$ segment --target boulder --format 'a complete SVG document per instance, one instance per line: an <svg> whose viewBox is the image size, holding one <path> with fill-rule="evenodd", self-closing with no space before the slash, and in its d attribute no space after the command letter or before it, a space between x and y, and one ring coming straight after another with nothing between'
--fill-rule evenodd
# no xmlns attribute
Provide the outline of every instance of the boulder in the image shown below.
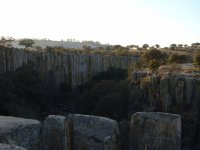
<svg viewBox="0 0 200 150"><path fill-rule="evenodd" d="M178 115L165 113L155 112L150 113L142 112L138 112L133 115L131 119L130 133L130 137L129 141L130 143L130 150L180 150L181 142L181 117Z"/></svg>
<svg viewBox="0 0 200 150"><path fill-rule="evenodd" d="M36 120L20 118L7 116L0 116L0 142L3 143L17 145L25 148L28 150L41 150L41 124L40 122Z"/></svg>
<svg viewBox="0 0 200 150"><path fill-rule="evenodd" d="M45 120L44 122L43 129L43 150L67 150L67 134L66 130L67 124L66 117L53 115L49 115Z"/></svg>
<svg viewBox="0 0 200 150"><path fill-rule="evenodd" d="M72 114L74 115L69 115L70 120L73 121L74 129L73 127L74 139L74 150L79 150L83 149L92 150L119 150L120 148L119 134L118 123L114 120L107 118L95 116L91 116L76 114Z"/></svg>
<svg viewBox="0 0 200 150"><path fill-rule="evenodd" d="M0 143L0 150L27 150L24 148L13 145L9 145Z"/></svg>

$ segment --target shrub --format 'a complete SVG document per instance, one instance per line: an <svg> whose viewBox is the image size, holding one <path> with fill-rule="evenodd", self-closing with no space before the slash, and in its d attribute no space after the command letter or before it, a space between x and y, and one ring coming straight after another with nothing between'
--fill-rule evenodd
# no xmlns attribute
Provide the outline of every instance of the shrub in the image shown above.
<svg viewBox="0 0 200 150"><path fill-rule="evenodd" d="M175 54L171 54L169 57L168 62L171 63L186 63L187 61L187 55L181 55Z"/></svg>
<svg viewBox="0 0 200 150"><path fill-rule="evenodd" d="M129 82L125 80L118 81L110 80L103 80L99 81L92 81L92 86L90 85L85 85L90 88L86 89L85 87L84 89L79 96L74 97L74 107L77 112L75 113L90 114L97 115L112 118L118 120L125 118L128 116L128 110L129 90Z"/></svg>
<svg viewBox="0 0 200 150"><path fill-rule="evenodd" d="M26 47L27 48L28 47L32 47L33 44L35 44L34 40L30 39L24 39L19 41L19 45L22 45Z"/></svg>
<svg viewBox="0 0 200 150"><path fill-rule="evenodd" d="M157 70L160 65L160 62L156 60L151 60L149 64L149 68L154 72Z"/></svg>
<svg viewBox="0 0 200 150"><path fill-rule="evenodd" d="M146 61L150 62L149 61L154 59L160 61L165 59L163 53L162 55L161 51L154 49L151 50L143 55L143 57Z"/></svg>
<svg viewBox="0 0 200 150"><path fill-rule="evenodd" d="M148 52L142 55L143 62L145 63L145 66L151 67L149 68L153 70L153 72L161 65L165 64L166 62L166 54L164 53L160 53L162 52L156 49L153 49Z"/></svg>
<svg viewBox="0 0 200 150"><path fill-rule="evenodd" d="M199 54L197 55L196 55L194 59L194 63L199 67L200 67L200 54Z"/></svg>

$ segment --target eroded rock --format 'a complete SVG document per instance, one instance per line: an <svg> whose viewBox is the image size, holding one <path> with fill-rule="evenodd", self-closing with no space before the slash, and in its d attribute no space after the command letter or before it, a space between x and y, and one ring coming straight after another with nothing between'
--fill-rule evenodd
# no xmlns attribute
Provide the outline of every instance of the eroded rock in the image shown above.
<svg viewBox="0 0 200 150"><path fill-rule="evenodd" d="M150 113L142 112L138 112L133 115L131 119L130 134L130 140L129 138L130 144L130 150L180 150L181 140L181 117L178 115L165 113L155 112Z"/></svg>
<svg viewBox="0 0 200 150"><path fill-rule="evenodd" d="M0 116L0 142L3 143L17 145L25 148L28 150L41 150L41 124L39 121L31 119L27 119L14 117L4 116Z"/></svg>
<svg viewBox="0 0 200 150"><path fill-rule="evenodd" d="M44 122L43 129L43 150L67 150L67 134L66 128L67 124L66 117L53 115L49 115L45 120Z"/></svg>
<svg viewBox="0 0 200 150"><path fill-rule="evenodd" d="M0 150L26 150L26 149L18 146L5 144L0 143Z"/></svg>
<svg viewBox="0 0 200 150"><path fill-rule="evenodd" d="M94 116L81 115L77 114L72 114L74 115L69 115L69 118L72 118L74 127L73 131L74 135L74 150L79 150L83 149L92 150L119 150L120 148L119 134L118 123L115 121L111 119L102 117Z"/></svg>

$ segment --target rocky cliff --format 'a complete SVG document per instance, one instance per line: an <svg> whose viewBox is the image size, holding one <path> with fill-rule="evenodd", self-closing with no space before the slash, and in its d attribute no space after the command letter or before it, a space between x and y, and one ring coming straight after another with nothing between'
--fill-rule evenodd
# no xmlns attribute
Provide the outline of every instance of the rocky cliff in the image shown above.
<svg viewBox="0 0 200 150"><path fill-rule="evenodd" d="M140 58L137 56L133 57L133 56L128 57L126 56L107 56L92 54L79 54L63 52L61 53L56 52L38 51L30 51L22 49L8 48L4 48L0 47L0 73L4 73L6 72L13 71L26 64L31 63L40 74L40 75L43 80L44 84L49 81L54 82L58 85L61 83L67 83L73 86L79 85L90 79L94 75L98 73L106 70L111 67L117 68L128 69L130 65L132 65Z"/></svg>
<svg viewBox="0 0 200 150"><path fill-rule="evenodd" d="M166 74L161 76L155 75L148 75L148 73L142 72L135 72L132 74L133 80L130 86L131 94L130 105L130 109L129 113L131 115L137 111L159 111L180 114L182 118L182 132L183 130L182 139L182 149L192 150L196 150L200 148L199 141L200 129L199 131L200 115L200 92L199 94L200 88L200 77L198 72L190 73L185 73L181 72L176 74Z"/></svg>

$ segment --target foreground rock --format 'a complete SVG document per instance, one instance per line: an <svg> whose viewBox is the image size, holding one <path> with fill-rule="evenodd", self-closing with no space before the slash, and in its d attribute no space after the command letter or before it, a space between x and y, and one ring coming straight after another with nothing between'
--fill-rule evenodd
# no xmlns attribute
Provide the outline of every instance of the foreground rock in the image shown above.
<svg viewBox="0 0 200 150"><path fill-rule="evenodd" d="M79 150L83 149L92 150L119 150L120 148L119 134L118 123L114 120L102 117L75 114L73 115L69 115L69 120L73 121L73 126L74 126L73 130L74 136L74 150Z"/></svg>
<svg viewBox="0 0 200 150"><path fill-rule="evenodd" d="M2 144L0 142L0 150L27 150L25 149L24 148L12 145Z"/></svg>
<svg viewBox="0 0 200 150"><path fill-rule="evenodd" d="M67 150L67 133L66 129L67 125L66 117L60 116L50 115L45 119L43 129L43 150Z"/></svg>
<svg viewBox="0 0 200 150"><path fill-rule="evenodd" d="M28 150L41 150L41 125L39 121L30 119L26 119L14 117L0 116L0 143L4 143L17 145L25 148Z"/></svg>
<svg viewBox="0 0 200 150"><path fill-rule="evenodd" d="M156 112L148 113L143 112L139 112L134 114L131 119L130 134L130 150L180 150L181 140L181 118L179 115L163 113Z"/></svg>

